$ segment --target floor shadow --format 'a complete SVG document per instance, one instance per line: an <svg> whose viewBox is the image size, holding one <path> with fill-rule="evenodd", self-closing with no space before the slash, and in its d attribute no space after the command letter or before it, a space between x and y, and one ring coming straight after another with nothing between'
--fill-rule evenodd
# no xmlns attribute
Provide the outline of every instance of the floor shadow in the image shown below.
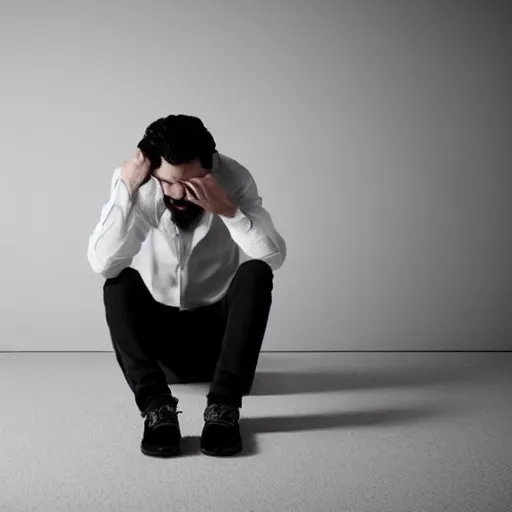
<svg viewBox="0 0 512 512"><path fill-rule="evenodd" d="M496 376L492 365L477 364L461 366L456 365L432 367L423 366L394 369L362 369L358 371L349 371L345 370L336 372L326 370L306 371L257 371L250 395L256 396L301 394L353 390L381 389L403 387L420 387L469 382L473 383ZM440 404L437 408L419 407L369 410L352 412L348 411L320 414L247 418L241 416L240 425L243 441L243 451L233 457L245 457L258 453L257 436L262 433L302 431L375 427L419 422L424 418L455 413L453 405L443 408ZM184 436L182 440L182 455L200 455L200 436ZM203 380L186 381L179 379L169 371L165 371L170 383L205 383Z"/></svg>
<svg viewBox="0 0 512 512"><path fill-rule="evenodd" d="M425 418L455 413L453 407L443 409L441 406L435 408L425 407L418 407L386 409L377 409L365 411L328 413L322 414L246 418L242 416L240 420L240 428L243 441L243 451L233 457L241 457L252 456L260 451L256 440L258 434L266 433L307 431L320 430L365 428L369 427L405 424L418 422ZM200 451L200 436L184 436L182 440L182 456L203 455Z"/></svg>
<svg viewBox="0 0 512 512"><path fill-rule="evenodd" d="M455 383L475 383L490 379L495 379L499 372L499 367L491 363L478 363L471 365L451 365L432 367L426 365L416 366L410 366L398 369L368 369L364 368L358 371L342 370L338 371L322 370L299 371L295 370L257 370L250 394L255 396L274 395L283 395L337 391L382 389L406 387L421 387ZM169 385L178 384L210 383L212 379L204 378L180 378L168 368L161 364Z"/></svg>
<svg viewBox="0 0 512 512"><path fill-rule="evenodd" d="M350 371L344 370L336 372L326 370L322 371L257 371L250 394L255 396L272 395L314 393L334 391L380 389L418 386L422 387L453 383L474 382L487 378L490 374L481 368L455 367L430 368L423 367L411 367L394 370L366 369L359 371Z"/></svg>

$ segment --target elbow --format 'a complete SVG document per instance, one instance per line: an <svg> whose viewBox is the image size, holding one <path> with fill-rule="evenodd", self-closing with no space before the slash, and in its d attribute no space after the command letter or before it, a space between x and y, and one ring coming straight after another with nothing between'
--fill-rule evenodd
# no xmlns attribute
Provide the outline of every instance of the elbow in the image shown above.
<svg viewBox="0 0 512 512"><path fill-rule="evenodd" d="M89 263L91 268L94 273L103 277L106 279L110 277L115 277L111 275L112 269L107 265L99 263L98 261L89 259Z"/></svg>
<svg viewBox="0 0 512 512"><path fill-rule="evenodd" d="M279 235L278 234L278 238L279 256L275 259L277 260L276 264L278 265L276 269L281 267L286 259L287 255L287 246L285 240Z"/></svg>
<svg viewBox="0 0 512 512"><path fill-rule="evenodd" d="M92 240L89 240L89 244L87 254L88 261L90 266L94 273L102 276L104 272L108 270L107 262L101 260L94 249L92 242Z"/></svg>
<svg viewBox="0 0 512 512"><path fill-rule="evenodd" d="M91 265L92 271L101 276L105 279L109 279L117 277L120 273L122 269L122 268L110 266L96 266L92 264Z"/></svg>
<svg viewBox="0 0 512 512"><path fill-rule="evenodd" d="M287 249L285 241L282 237L278 237L278 245L277 243L278 250L260 259L264 261L270 266L273 271L280 269L284 263L287 255Z"/></svg>
<svg viewBox="0 0 512 512"><path fill-rule="evenodd" d="M260 258L261 260L266 262L270 267L273 271L280 269L284 262L284 258L280 252L276 252L278 253L273 253L273 254L263 258Z"/></svg>
<svg viewBox="0 0 512 512"><path fill-rule="evenodd" d="M88 259L90 266L94 273L101 276L106 279L113 278L118 276L122 269L118 265L114 265L107 261L101 261L93 251L89 250L88 255Z"/></svg>

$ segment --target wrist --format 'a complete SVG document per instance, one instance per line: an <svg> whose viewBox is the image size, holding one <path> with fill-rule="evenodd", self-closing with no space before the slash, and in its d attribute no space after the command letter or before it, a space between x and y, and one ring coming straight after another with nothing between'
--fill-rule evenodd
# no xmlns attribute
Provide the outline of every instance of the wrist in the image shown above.
<svg viewBox="0 0 512 512"><path fill-rule="evenodd" d="M238 210L238 209L237 205L226 212L223 213L223 216L230 218L234 218Z"/></svg>
<svg viewBox="0 0 512 512"><path fill-rule="evenodd" d="M121 174L120 178L125 184L128 190L130 196L132 196L135 191L137 190L138 186L134 181L122 175Z"/></svg>

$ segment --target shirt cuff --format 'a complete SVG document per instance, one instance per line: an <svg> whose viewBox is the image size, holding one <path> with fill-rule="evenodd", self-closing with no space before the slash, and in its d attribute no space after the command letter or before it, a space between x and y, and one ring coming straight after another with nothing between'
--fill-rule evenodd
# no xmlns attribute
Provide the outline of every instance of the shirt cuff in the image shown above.
<svg viewBox="0 0 512 512"><path fill-rule="evenodd" d="M234 217L230 217L222 215L218 215L224 222L228 228L232 227L232 228L246 232L252 228L252 220L238 207L235 213Z"/></svg>

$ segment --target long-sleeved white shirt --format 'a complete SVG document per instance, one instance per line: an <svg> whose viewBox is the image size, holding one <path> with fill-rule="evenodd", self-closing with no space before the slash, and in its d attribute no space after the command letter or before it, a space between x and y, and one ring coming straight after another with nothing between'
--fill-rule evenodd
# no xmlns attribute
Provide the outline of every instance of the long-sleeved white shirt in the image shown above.
<svg viewBox="0 0 512 512"><path fill-rule="evenodd" d="M102 208L99 221L89 239L88 248L88 259L93 271L107 278L116 277L126 267L137 269L155 301L185 310L215 303L225 295L242 259L260 259L267 262L274 271L281 267L286 257L286 243L276 229L269 213L264 207L255 182L249 171L235 160L217 152L213 155L212 173L217 182L234 200L238 206L236 215L232 218L205 211L195 229L189 232L179 229L171 219L171 212L165 207L163 192L159 181L153 177L131 195L125 183L120 177L121 167L115 169L111 180L110 199Z"/></svg>

